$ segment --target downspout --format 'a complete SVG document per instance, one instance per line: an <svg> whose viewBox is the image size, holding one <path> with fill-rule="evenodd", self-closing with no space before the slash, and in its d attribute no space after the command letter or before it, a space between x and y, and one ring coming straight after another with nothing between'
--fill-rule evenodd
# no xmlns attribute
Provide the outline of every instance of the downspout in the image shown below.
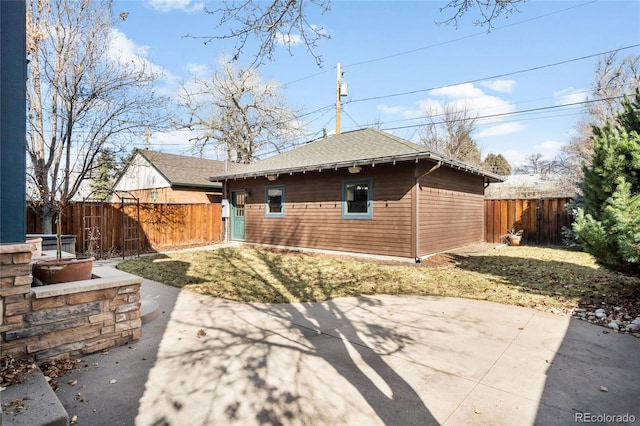
<svg viewBox="0 0 640 426"><path fill-rule="evenodd" d="M230 216L225 218L223 218L224 222L224 243L228 243L229 241L229 232L228 232ZM223 195L223 199L226 199L229 203L231 202L228 196L228 187L227 180L226 178L223 182L223 186L222 191ZM231 206L229 206L229 211L231 211ZM225 161L225 169L226 167L226 159Z"/></svg>
<svg viewBox="0 0 640 426"><path fill-rule="evenodd" d="M436 170L442 166L442 161L438 161L435 165L425 172L421 174L418 174L417 163L415 168L414 197L414 209L415 213L414 222L414 252L416 264L420 262L420 254L419 250L420 238L419 226L420 222L420 215L419 208L420 202L419 198L420 192L420 179Z"/></svg>

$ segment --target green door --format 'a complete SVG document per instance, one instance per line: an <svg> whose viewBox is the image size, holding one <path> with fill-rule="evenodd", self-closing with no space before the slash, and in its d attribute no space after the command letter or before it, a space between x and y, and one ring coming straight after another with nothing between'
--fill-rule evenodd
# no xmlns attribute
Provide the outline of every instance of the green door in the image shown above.
<svg viewBox="0 0 640 426"><path fill-rule="evenodd" d="M240 191L236 192L232 192L231 219L231 239L233 240L244 241L245 237L245 198L246 194L245 191Z"/></svg>

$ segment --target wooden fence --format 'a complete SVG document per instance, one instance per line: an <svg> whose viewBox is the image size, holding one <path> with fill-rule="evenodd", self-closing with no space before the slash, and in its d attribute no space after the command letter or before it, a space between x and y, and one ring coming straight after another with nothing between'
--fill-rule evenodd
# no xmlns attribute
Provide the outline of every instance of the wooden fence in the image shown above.
<svg viewBox="0 0 640 426"><path fill-rule="evenodd" d="M100 257L108 257L121 254L125 250L129 255L134 248L139 249L141 253L171 248L212 244L222 241L222 229L221 208L220 204L157 204L151 203L139 204L135 203L123 205L119 203L87 203L77 202L69 204L63 211L61 222L63 235L76 235L76 252L84 254L90 251ZM41 233L40 219L33 209L27 208L27 233Z"/></svg>
<svg viewBox="0 0 640 426"><path fill-rule="evenodd" d="M493 243L503 242L504 235L513 228L524 231L523 244L548 245L561 245L563 240L562 227L570 227L573 219L564 207L572 198L546 198L544 199L519 199L497 200L485 200L485 241Z"/></svg>
<svg viewBox="0 0 640 426"><path fill-rule="evenodd" d="M119 256L124 251L129 255L134 248L131 244L132 240L141 253L166 249L217 243L223 240L220 204L159 204L151 203L123 205L119 203L86 203L78 202L70 204L64 211L62 218L62 234L76 235L76 252L84 254L91 251L99 257ZM564 207L570 198L485 200L485 241L493 243L503 242L504 235L512 228L524 231L523 244L558 245L562 243L562 227L571 227L572 219ZM41 233L40 219L32 209L27 209L27 233ZM93 244L99 234L99 244Z"/></svg>

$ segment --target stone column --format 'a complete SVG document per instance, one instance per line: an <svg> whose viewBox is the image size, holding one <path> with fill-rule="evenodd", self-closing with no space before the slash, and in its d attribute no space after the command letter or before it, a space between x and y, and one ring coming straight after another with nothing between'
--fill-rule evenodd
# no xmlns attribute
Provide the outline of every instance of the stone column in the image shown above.
<svg viewBox="0 0 640 426"><path fill-rule="evenodd" d="M5 333L24 327L24 315L31 310L31 300L30 296L32 280L30 260L32 255L32 244L23 243L21 244L0 244L0 346L5 342ZM18 357L27 354L24 349L12 354Z"/></svg>

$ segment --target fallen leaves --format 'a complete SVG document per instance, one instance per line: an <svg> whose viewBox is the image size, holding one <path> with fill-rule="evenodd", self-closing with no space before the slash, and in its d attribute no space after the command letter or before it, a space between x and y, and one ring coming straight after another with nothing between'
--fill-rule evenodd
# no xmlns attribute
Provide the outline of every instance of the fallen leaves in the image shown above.
<svg viewBox="0 0 640 426"><path fill-rule="evenodd" d="M41 363L40 368L45 376L45 378L49 383L51 387L54 391L58 389L58 383L57 378L64 377L68 372L79 369L80 360L62 359L58 360L48 360Z"/></svg>
<svg viewBox="0 0 640 426"><path fill-rule="evenodd" d="M206 336L206 331L205 333L204 329L199 329L197 333L196 332L196 336L199 338L203 338L202 337Z"/></svg>
<svg viewBox="0 0 640 426"><path fill-rule="evenodd" d="M24 398L15 398L17 399L13 399L10 403L9 406L17 410L18 411L24 408Z"/></svg>
<svg viewBox="0 0 640 426"><path fill-rule="evenodd" d="M7 354L0 357L0 387L6 387L15 384L21 383L25 374L32 370L36 366L32 358L16 359L12 355Z"/></svg>

